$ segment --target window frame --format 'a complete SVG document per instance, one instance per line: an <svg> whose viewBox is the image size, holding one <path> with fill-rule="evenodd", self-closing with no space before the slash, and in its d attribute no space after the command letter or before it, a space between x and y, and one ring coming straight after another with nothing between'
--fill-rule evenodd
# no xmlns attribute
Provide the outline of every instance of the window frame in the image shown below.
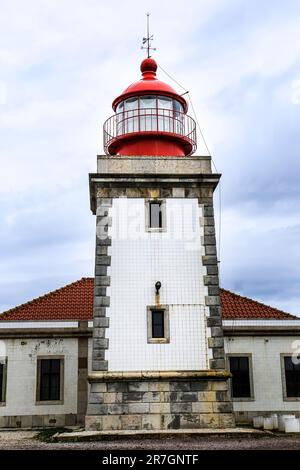
<svg viewBox="0 0 300 470"><path fill-rule="evenodd" d="M230 353L226 355L227 368L231 373L230 368L230 357L246 357L248 358L249 370L249 378L250 392L250 396L248 397L233 397L232 394L233 390L232 383L232 377L230 380L230 392L231 398L233 402L248 402L255 401L254 387L253 372L253 367L252 354L250 353Z"/></svg>
<svg viewBox="0 0 300 470"><path fill-rule="evenodd" d="M3 366L3 376L2 389L2 393L0 397L0 406L5 406L6 404L6 400L7 382L7 357L1 357L0 360L0 362Z"/></svg>
<svg viewBox="0 0 300 470"><path fill-rule="evenodd" d="M151 232L156 233L165 232L167 231L166 210L166 200L161 198L148 198L146 199L145 200L145 228L147 232ZM151 227L150 223L151 219L151 209L150 207L152 203L157 203L161 204L161 208L162 226L160 227Z"/></svg>
<svg viewBox="0 0 300 470"><path fill-rule="evenodd" d="M285 363L284 358L286 357L290 357L290 358L294 355L291 353L282 353L280 354L281 372L282 387L283 395L283 401L290 402L296 402L300 401L300 396L298 397L288 397L287 394L286 375L285 368Z"/></svg>
<svg viewBox="0 0 300 470"><path fill-rule="evenodd" d="M43 355L41 356L37 356L36 369L36 405L64 405L64 383L65 357L61 355ZM60 400L40 400L41 384L41 360L56 360L60 360Z"/></svg>
<svg viewBox="0 0 300 470"><path fill-rule="evenodd" d="M170 335L169 312L169 307L166 305L152 305L147 307L147 343L152 344L161 344L170 343ZM164 318L164 337L153 337L152 312L155 311L159 311L163 312Z"/></svg>

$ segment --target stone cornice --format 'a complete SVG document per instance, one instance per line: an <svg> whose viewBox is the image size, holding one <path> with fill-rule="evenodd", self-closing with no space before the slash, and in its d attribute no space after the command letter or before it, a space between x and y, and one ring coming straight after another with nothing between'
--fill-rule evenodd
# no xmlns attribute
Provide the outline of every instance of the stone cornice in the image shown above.
<svg viewBox="0 0 300 470"><path fill-rule="evenodd" d="M138 173L123 173L94 173L89 175L90 195L90 208L95 215L96 209L96 201L97 197L110 198L120 197L141 198L148 198L152 197L153 191L158 190L158 197L178 197L178 193L173 193L172 189L179 188L183 190L182 197L187 198L195 198L212 197L214 191L222 175L209 173L182 174L174 173L164 174L150 173L146 174Z"/></svg>
<svg viewBox="0 0 300 470"><path fill-rule="evenodd" d="M97 372L89 373L88 378L89 382L109 381L130 380L166 380L173 379L177 380L184 379L223 379L230 378L231 376L230 372L226 370L210 370L188 371L184 370L180 371L129 371L121 372L115 371Z"/></svg>
<svg viewBox="0 0 300 470"><path fill-rule="evenodd" d="M228 337L233 336L300 336L300 326L274 326L272 325L268 326L264 325L262 326L237 326L231 327L227 326L223 326L224 336Z"/></svg>
<svg viewBox="0 0 300 470"><path fill-rule="evenodd" d="M21 339L25 338L29 339L44 338L68 338L91 337L92 335L92 328L85 329L75 328L49 328L41 329L21 328L19 329L15 328L9 329L0 329L0 339Z"/></svg>

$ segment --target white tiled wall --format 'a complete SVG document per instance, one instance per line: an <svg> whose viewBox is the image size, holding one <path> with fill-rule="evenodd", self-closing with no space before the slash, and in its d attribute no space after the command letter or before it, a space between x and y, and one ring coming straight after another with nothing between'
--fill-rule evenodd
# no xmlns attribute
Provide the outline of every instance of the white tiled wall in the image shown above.
<svg viewBox="0 0 300 470"><path fill-rule="evenodd" d="M109 346L106 356L110 371L151 370L190 370L207 368L207 348L204 298L207 294L203 281L204 268L202 266L201 229L199 225L200 212L197 199L183 199L175 198L166 200L167 230L161 233L150 233L145 230L145 199L121 199L113 199L111 230L112 244L110 249L111 265L109 272L111 279L111 285L107 292L110 297L110 306L107 310L107 315L110 319L110 326L108 330ZM147 344L147 319L146 306L155 304L155 284L157 280L162 283L160 300L162 305L169 305L170 331L170 344Z"/></svg>
<svg viewBox="0 0 300 470"><path fill-rule="evenodd" d="M234 401L234 411L291 411L300 410L300 401L283 401L283 380L281 370L280 354L292 354L297 347L299 351L299 337L295 336L285 337L268 336L236 337L225 338L225 350L226 354L252 354L254 393L254 401Z"/></svg>

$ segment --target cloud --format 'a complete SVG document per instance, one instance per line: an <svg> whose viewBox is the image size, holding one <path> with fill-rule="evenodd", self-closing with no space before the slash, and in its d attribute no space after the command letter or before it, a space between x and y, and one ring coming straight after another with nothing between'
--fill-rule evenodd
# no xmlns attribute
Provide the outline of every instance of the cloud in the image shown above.
<svg viewBox="0 0 300 470"><path fill-rule="evenodd" d="M139 49L145 30L145 12L148 7L136 0L121 1L87 0L41 1L2 0L0 23L0 222L1 226L0 243L0 303L5 307L14 305L79 277L93 274L94 219L89 210L87 173L95 171L96 155L102 153L102 123L112 114L111 101L129 84L139 78L139 62L144 53ZM150 11L158 62L190 92L200 124L222 177L222 282L224 286L281 306L286 306L300 314L298 245L299 223L299 121L300 107L296 85L300 79L299 2L291 0L288 8L281 1L191 0L187 3L152 0ZM207 152L199 138L198 155ZM160 78L170 81L160 70ZM298 260L289 264L288 259Z"/></svg>

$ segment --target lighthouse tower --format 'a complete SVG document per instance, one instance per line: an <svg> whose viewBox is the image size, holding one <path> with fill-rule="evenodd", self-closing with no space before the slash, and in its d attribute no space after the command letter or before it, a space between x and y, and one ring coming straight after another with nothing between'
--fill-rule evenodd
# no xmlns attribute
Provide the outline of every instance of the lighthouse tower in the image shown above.
<svg viewBox="0 0 300 470"><path fill-rule="evenodd" d="M92 369L89 375L90 391L85 428L99 430L152 430L214 428L232 427L234 424L224 352L213 207L213 193L221 175L212 173L210 156L193 156L196 149L196 128L194 120L188 115L187 101L171 87L157 78L157 64L153 58L148 57L141 62L141 79L131 85L112 102L114 114L104 123L104 154L97 157L97 173L90 174L90 191L91 209L96 216L96 244Z"/></svg>

